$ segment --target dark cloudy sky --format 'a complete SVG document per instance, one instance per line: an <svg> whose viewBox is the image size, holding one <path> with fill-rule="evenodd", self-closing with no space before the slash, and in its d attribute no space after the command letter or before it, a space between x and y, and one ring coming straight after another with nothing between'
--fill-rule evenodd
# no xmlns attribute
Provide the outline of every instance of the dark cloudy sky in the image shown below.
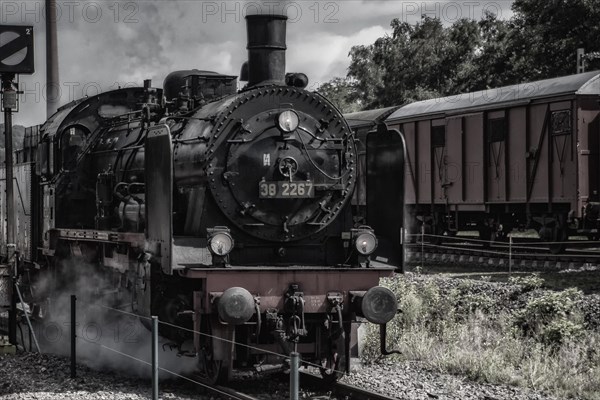
<svg viewBox="0 0 600 400"><path fill-rule="evenodd" d="M108 90L127 85L141 85L144 79L153 79L153 86L162 86L162 80L172 70L195 68L212 70L227 74L238 75L242 62L247 58L244 15L258 12L267 13L286 13L290 19L288 26L288 71L303 72L308 75L314 88L336 76L345 76L349 62L348 53L352 45L371 43L391 30L388 25L394 17L413 23L420 20L422 14L438 17L448 25L461 17L480 18L485 9L504 18L510 17L511 0L481 1L409 1L392 0L378 1L358 0L318 1L314 0L284 1L194 1L190 0L154 1L117 1L57 0L59 10L58 23L59 57L62 104L85 95L94 95L100 90ZM21 88L27 92L22 98L20 111L14 123L26 125L41 123L45 120L45 90L44 1L20 0L0 0L0 24L33 25L35 29L36 49L36 74L21 78Z"/></svg>

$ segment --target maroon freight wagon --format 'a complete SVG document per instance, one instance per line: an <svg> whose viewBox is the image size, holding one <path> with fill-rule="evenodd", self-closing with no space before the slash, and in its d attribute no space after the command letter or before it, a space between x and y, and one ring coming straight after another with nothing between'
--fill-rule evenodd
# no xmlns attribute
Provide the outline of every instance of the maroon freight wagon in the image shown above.
<svg viewBox="0 0 600 400"><path fill-rule="evenodd" d="M386 123L404 133L407 145L406 194L407 215L411 218L409 225L414 233L423 222L427 233L439 235L452 235L461 230L478 230L482 239L492 240L506 236L513 228L535 228L545 241L562 242L574 233L597 240L600 226L600 160L600 71L580 74L418 102L402 106L387 118ZM551 248L559 252L565 246L557 245Z"/></svg>

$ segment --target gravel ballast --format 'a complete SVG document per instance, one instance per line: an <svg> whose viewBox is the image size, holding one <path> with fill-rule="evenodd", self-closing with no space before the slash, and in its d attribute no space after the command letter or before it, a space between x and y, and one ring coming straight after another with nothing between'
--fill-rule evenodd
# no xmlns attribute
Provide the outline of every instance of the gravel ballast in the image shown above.
<svg viewBox="0 0 600 400"><path fill-rule="evenodd" d="M87 399L98 400L151 399L151 381L123 371L115 372L93 369L78 364L77 379L70 379L69 358L55 355L19 352L15 355L0 355L0 400L30 400ZM558 400L548 394L532 390L504 385L492 385L470 381L464 377L432 371L417 362L392 362L389 358L371 365L357 365L352 372L343 378L343 382L379 392L400 399L520 400ZM256 383L242 382L234 385L241 391L247 390L256 397L270 400L289 399L287 380L271 378L256 379ZM180 380L167 380L160 383L160 399L220 399L218 395L209 393L193 384ZM511 296L515 288L511 285L477 281L471 281L473 291L481 291L510 307L520 307L524 299ZM600 301L600 296L592 295L583 297L581 308L585 310L589 325L594 328L598 326L597 319ZM429 277L407 274L406 278L425 283L434 279L443 291L451 291L463 280L444 277ZM317 394L311 392L302 392L299 398L308 399ZM319 398L335 399L321 393ZM534 291L525 296L536 295Z"/></svg>

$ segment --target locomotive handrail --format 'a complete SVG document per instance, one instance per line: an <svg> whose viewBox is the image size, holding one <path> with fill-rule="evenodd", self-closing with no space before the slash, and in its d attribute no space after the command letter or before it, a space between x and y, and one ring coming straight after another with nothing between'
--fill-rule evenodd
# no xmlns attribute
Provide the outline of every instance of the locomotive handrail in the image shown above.
<svg viewBox="0 0 600 400"><path fill-rule="evenodd" d="M307 129L305 127L299 126L297 128L305 132L314 139L319 141L326 142L342 142L346 139L342 138L336 138L338 137L330 138L321 138L315 135Z"/></svg>
<svg viewBox="0 0 600 400"><path fill-rule="evenodd" d="M338 177L333 177L329 175L324 171L317 165L316 164L310 155L303 138L302 139L302 135L297 135L299 139L306 154L307 158L314 168L318 171L323 175L329 179L337 181L344 179L349 173L350 169L346 168L345 172L340 176Z"/></svg>

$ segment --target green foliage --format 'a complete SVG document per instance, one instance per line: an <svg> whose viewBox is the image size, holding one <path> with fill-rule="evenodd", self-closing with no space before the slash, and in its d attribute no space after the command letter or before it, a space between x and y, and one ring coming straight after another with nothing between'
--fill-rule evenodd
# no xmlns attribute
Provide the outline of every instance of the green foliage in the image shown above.
<svg viewBox="0 0 600 400"><path fill-rule="evenodd" d="M388 346L401 351L401 360L418 361L428 369L464 375L473 380L497 384L510 384L548 391L560 398L576 396L588 399L600 399L600 333L583 329L577 305L583 294L574 288L563 292L535 292L536 298L524 290L517 304L525 303L515 311L501 303L509 300L509 293L504 300L492 295L479 284L466 279L452 286L442 280L401 276L381 283L396 293L402 312L388 324ZM379 359L379 331L376 326L368 324L362 356L364 362L373 362ZM534 277L524 277L520 282L538 288L541 283Z"/></svg>
<svg viewBox="0 0 600 400"><path fill-rule="evenodd" d="M396 19L391 20L392 33L379 38L371 45L354 46L349 53L351 60L347 76L352 83L352 90L343 91L341 100L336 102L342 109L348 104L366 109L393 106L415 101L564 75L575 74L576 49L582 47L588 55L586 70L600 69L600 3L596 0L515 0L512 6L513 14L511 20L500 20L489 12L479 21L461 19L449 26L443 26L440 20L424 16L420 22L413 24ZM330 83L335 87L344 82L337 78Z"/></svg>
<svg viewBox="0 0 600 400"><path fill-rule="evenodd" d="M555 346L561 344L569 339L576 338L583 330L583 318L580 312L576 308L577 303L581 298L582 294L578 289L571 288L561 292L549 292L534 298L529 301L523 309L516 312L514 320L515 325L522 331L524 335L538 338L542 343Z"/></svg>
<svg viewBox="0 0 600 400"><path fill-rule="evenodd" d="M571 74L575 73L576 57L576 49L580 47L584 48L586 52L600 51L598 39L600 32L600 3L596 0L515 0L512 6L514 14L512 21L514 27L511 31L511 49L515 54L511 57L514 64L515 74L523 76L530 80ZM600 67L599 60L593 60L587 66L587 71Z"/></svg>
<svg viewBox="0 0 600 400"><path fill-rule="evenodd" d="M513 276L508 279L508 283L511 284L520 286L522 291L526 292L542 288L545 282L545 280L538 275L540 274L531 274L533 275L521 276Z"/></svg>
<svg viewBox="0 0 600 400"><path fill-rule="evenodd" d="M348 79L338 77L321 85L315 90L321 94L334 104L342 113L348 113L360 111L362 107L362 105L356 94L356 89L355 84Z"/></svg>

